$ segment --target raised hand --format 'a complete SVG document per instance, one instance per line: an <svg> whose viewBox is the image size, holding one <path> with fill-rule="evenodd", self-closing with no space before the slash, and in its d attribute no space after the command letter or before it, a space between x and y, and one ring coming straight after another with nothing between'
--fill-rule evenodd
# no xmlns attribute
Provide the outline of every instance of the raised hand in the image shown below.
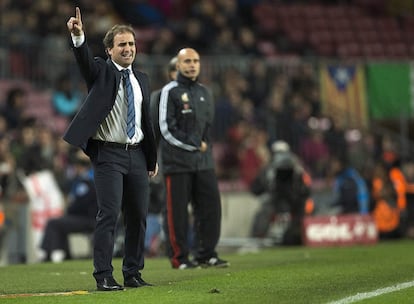
<svg viewBox="0 0 414 304"><path fill-rule="evenodd" d="M83 33L83 24L82 24L80 8L78 7L76 7L76 16L74 17L72 17L68 20L67 25L69 32L76 36L81 36Z"/></svg>

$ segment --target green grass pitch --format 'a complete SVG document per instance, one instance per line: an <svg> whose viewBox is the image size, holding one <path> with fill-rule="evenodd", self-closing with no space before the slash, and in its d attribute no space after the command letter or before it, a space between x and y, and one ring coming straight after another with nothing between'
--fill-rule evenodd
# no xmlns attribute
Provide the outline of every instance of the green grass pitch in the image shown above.
<svg viewBox="0 0 414 304"><path fill-rule="evenodd" d="M277 247L260 251L256 253L223 253L221 257L231 262L231 267L223 269L206 269L172 270L166 258L146 259L143 278L156 286L113 292L97 292L92 273L92 260L69 261L59 264L50 263L23 265L12 265L0 268L0 303L69 303L73 304L106 303L122 304L137 303L238 303L352 303L356 301L339 302L339 300L408 282L414 283L414 241L410 240L381 242L376 245L319 248L301 247ZM357 303L414 303L414 287L409 287L392 292L375 294L367 299L362 299ZM115 269L114 276L122 284L121 259L115 259L113 263Z"/></svg>

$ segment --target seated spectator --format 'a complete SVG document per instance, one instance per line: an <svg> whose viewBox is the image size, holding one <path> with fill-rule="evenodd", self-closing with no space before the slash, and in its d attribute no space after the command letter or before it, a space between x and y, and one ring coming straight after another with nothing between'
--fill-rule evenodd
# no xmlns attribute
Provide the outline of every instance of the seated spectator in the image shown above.
<svg viewBox="0 0 414 304"><path fill-rule="evenodd" d="M398 219L398 223L397 227L393 230L387 233L383 233L382 238L397 238L401 237L406 234L407 224L407 188L408 184L405 176L401 168L401 160L399 155L397 146L391 142L383 146L384 150L383 149L382 160L384 164L387 176L393 188L395 195L395 199L393 202L392 206L395 210Z"/></svg>
<svg viewBox="0 0 414 304"><path fill-rule="evenodd" d="M7 93L6 101L5 101L4 105L1 110L1 114L6 120L7 126L10 130L14 130L20 126L25 118L23 110L24 110L25 103L27 92L21 87L12 87Z"/></svg>
<svg viewBox="0 0 414 304"><path fill-rule="evenodd" d="M369 211L369 206L370 194L365 180L361 176L358 171L349 165L346 157L340 157L332 156L330 162L328 176L333 178L333 187L334 201L332 202L332 206L338 208L340 214L348 214L352 213L367 214Z"/></svg>
<svg viewBox="0 0 414 304"><path fill-rule="evenodd" d="M45 158L42 154L42 148L39 142L39 127L34 119L28 119L22 123L22 124L16 131L16 138L11 143L11 151L14 156L16 160L16 166L17 170L21 170L25 175L29 175L38 171L48 168L48 164L50 164L50 158Z"/></svg>
<svg viewBox="0 0 414 304"><path fill-rule="evenodd" d="M69 76L67 75L62 75L59 79L56 87L52 95L52 103L54 108L58 115L71 119L76 112L82 101L82 94L78 90L74 89Z"/></svg>
<svg viewBox="0 0 414 304"><path fill-rule="evenodd" d="M303 160L304 164L306 167L314 177L322 177L326 175L326 172L329 161L330 151L325 139L323 131L318 129L314 129L310 131L309 136L302 138L300 141L299 157Z"/></svg>
<svg viewBox="0 0 414 304"><path fill-rule="evenodd" d="M395 162L387 163L386 165L388 172L389 177L391 180L394 186L397 196L397 205L398 209L402 211L406 210L407 202L406 196L407 186L407 182L405 177L401 169L400 164L400 160L397 158Z"/></svg>
<svg viewBox="0 0 414 304"><path fill-rule="evenodd" d="M263 130L259 128L252 126L247 136L244 141L244 144L239 151L239 160L240 174L242 182L248 187L250 186L254 179L257 175L269 162L270 157L270 153L267 144L267 133Z"/></svg>
<svg viewBox="0 0 414 304"><path fill-rule="evenodd" d="M393 182L387 168L383 163L379 162L376 165L373 172L372 183L372 187L371 191L374 205L373 207L372 214L378 230L380 239L384 239L401 237L403 234L405 224L404 217L404 211L400 211L398 207L398 195L396 190L396 186Z"/></svg>
<svg viewBox="0 0 414 304"><path fill-rule="evenodd" d="M411 160L408 160L404 163L403 168L404 175L406 179L407 185L406 197L407 205L406 212L407 210L407 225L406 236L410 238L414 238L414 160L410 159Z"/></svg>
<svg viewBox="0 0 414 304"><path fill-rule="evenodd" d="M95 226L95 219L97 212L97 201L95 188L92 177L93 173L88 158L80 151L74 158L73 162L76 172L69 195L68 202L68 206L64 215L58 218L53 218L48 221L46 226L40 248L39 257L40 261L50 261L58 263L66 259L71 259L68 237L70 233L82 233L91 234Z"/></svg>
<svg viewBox="0 0 414 304"><path fill-rule="evenodd" d="M335 155L342 155L348 151L348 144L345 135L345 131L337 125L332 117L321 117L319 120L320 124L324 124L324 134L323 138L328 148L330 154Z"/></svg>

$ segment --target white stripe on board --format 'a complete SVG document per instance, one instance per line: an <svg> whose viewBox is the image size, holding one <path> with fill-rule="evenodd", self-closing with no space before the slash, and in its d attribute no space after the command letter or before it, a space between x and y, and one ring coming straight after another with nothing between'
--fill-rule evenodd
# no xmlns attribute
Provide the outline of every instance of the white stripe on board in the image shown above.
<svg viewBox="0 0 414 304"><path fill-rule="evenodd" d="M362 293L358 293L355 295L341 299L336 301L330 302L327 304L347 304L352 303L363 300L379 296L385 294L393 292L412 287L414 287L414 281L408 281L410 282L406 282L387 287L379 289L369 292Z"/></svg>

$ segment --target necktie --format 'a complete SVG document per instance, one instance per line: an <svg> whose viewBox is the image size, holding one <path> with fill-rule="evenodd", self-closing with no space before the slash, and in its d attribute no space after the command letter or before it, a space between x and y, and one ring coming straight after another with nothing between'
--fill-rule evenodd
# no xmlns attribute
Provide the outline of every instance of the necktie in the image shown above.
<svg viewBox="0 0 414 304"><path fill-rule="evenodd" d="M131 138L134 136L135 132L135 115L134 100L134 96L132 86L129 77L130 70L129 69L125 69L123 70L122 71L122 75L125 88L125 92L127 103L127 124L126 128L128 137Z"/></svg>

